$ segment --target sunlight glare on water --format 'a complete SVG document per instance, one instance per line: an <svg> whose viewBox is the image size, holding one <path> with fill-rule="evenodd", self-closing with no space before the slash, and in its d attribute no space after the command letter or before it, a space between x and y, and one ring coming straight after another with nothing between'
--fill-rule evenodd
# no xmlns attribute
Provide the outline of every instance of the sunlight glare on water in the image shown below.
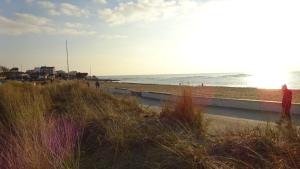
<svg viewBox="0 0 300 169"><path fill-rule="evenodd" d="M248 82L250 86L255 86L259 88L270 89L276 89L281 88L282 85L285 84L289 83L290 77L289 73L281 72L264 72L255 74L254 75L249 77Z"/></svg>

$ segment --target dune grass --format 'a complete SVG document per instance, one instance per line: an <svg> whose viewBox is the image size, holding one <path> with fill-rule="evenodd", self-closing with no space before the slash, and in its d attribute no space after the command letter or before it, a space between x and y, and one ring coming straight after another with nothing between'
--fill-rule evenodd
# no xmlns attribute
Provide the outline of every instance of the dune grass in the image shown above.
<svg viewBox="0 0 300 169"><path fill-rule="evenodd" d="M175 107L171 107L160 116L148 116L151 112L142 109L134 99L127 98L119 99L99 90L74 82L48 84L44 86L18 83L7 83L0 86L0 168L11 169L103 169L107 168L126 169L154 168L159 169L238 168L300 168L300 133L298 129L276 128L252 129L232 132L228 131L216 136L206 132L205 123L201 117L201 113L194 109L189 91L185 92L183 100L179 100Z"/></svg>

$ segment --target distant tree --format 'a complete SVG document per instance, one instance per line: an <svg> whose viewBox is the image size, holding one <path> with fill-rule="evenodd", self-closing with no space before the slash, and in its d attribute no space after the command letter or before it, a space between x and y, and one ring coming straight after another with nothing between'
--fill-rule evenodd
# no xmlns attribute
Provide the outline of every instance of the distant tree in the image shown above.
<svg viewBox="0 0 300 169"><path fill-rule="evenodd" d="M4 66L0 66L0 72L5 72L9 71L9 68L8 68Z"/></svg>

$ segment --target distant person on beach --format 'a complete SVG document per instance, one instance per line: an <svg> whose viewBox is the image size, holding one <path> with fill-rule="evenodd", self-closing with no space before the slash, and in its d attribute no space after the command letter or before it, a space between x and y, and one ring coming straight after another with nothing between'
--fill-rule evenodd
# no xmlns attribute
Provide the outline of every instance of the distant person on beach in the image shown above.
<svg viewBox="0 0 300 169"><path fill-rule="evenodd" d="M88 81L86 82L88 89L90 87L90 83Z"/></svg>
<svg viewBox="0 0 300 169"><path fill-rule="evenodd" d="M282 86L282 91L283 95L282 100L282 109L281 118L279 122L280 125L283 121L283 120L287 120L290 126L291 122L291 116L290 112L292 99L292 91L288 89L286 84Z"/></svg>
<svg viewBox="0 0 300 169"><path fill-rule="evenodd" d="M98 87L99 89L100 85L99 80L98 82L97 80L95 84L97 89Z"/></svg>

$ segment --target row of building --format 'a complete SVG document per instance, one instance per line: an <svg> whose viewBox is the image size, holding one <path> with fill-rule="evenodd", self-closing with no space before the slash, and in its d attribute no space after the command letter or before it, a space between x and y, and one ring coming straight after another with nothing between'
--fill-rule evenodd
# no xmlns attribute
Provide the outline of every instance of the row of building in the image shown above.
<svg viewBox="0 0 300 169"><path fill-rule="evenodd" d="M70 71L72 72L66 73L67 72L61 70L57 71L56 72L55 67L41 66L42 67L37 67L31 70L27 70L26 72L19 71L19 68L14 68L10 69L7 71L0 72L0 78L10 80L45 80L64 79L85 79L88 77L88 73L84 73L75 71Z"/></svg>

